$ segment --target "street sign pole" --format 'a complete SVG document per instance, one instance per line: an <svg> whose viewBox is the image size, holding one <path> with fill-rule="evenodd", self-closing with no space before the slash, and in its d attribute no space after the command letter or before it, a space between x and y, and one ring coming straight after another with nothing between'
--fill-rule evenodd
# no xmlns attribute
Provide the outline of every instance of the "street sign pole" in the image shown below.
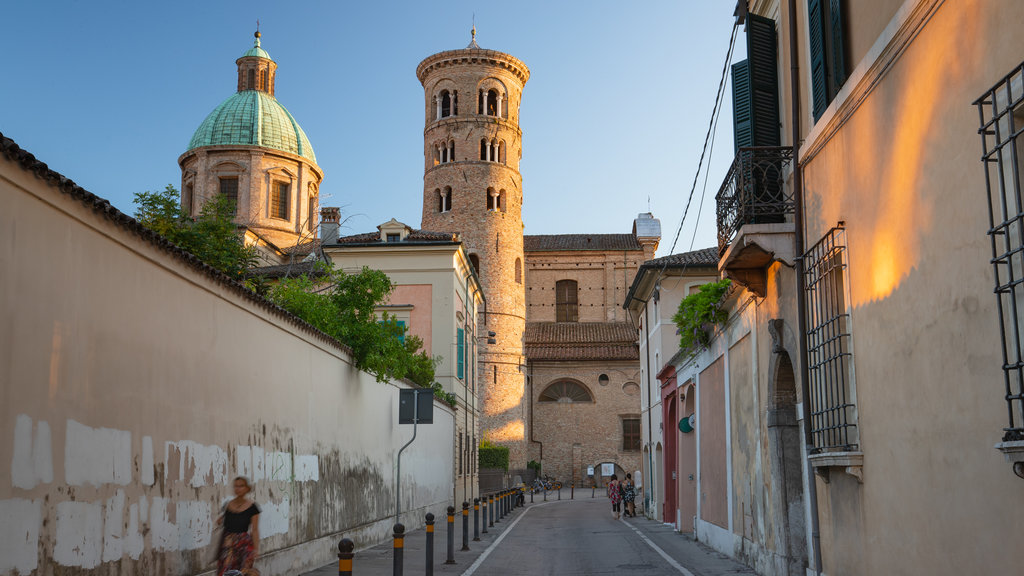
<svg viewBox="0 0 1024 576"><path fill-rule="evenodd" d="M419 390L413 390L413 436L398 452L396 471L396 524L400 523L400 502L401 498L400 483L401 483L400 468L402 452L415 440L417 432L418 416L418 398Z"/></svg>

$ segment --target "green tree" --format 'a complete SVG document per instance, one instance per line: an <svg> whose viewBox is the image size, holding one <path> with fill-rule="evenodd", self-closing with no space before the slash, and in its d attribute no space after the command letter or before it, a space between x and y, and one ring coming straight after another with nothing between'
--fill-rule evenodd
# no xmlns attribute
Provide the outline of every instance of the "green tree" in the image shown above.
<svg viewBox="0 0 1024 576"><path fill-rule="evenodd" d="M235 210L235 203L225 196L218 195L204 203L198 216L194 218L184 212L180 203L180 194L171 184L162 191L156 192L148 191L134 194L134 202L137 206L135 217L142 225L161 235L174 244L236 280L241 280L246 271L256 263L255 247L246 246L239 228L233 221Z"/></svg>

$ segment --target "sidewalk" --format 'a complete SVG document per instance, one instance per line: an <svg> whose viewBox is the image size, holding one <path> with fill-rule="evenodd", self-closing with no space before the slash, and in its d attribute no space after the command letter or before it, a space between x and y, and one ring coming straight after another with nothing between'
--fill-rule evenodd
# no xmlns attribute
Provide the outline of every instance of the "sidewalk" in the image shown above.
<svg viewBox="0 0 1024 576"><path fill-rule="evenodd" d="M463 573L521 517L525 508L513 508L512 512L494 523L492 528L488 522L487 533L479 533L480 541L473 541L473 511L471 506L469 513L469 551L462 551L462 520L461 509L456 512L454 526L454 557L456 564L445 564L447 556L447 518L444 512L436 513L434 540L434 575L455 575ZM352 576L388 576L393 574L394 561L393 542L389 541L373 548L356 551L353 560ZM422 528L406 533L404 540L404 576L426 576L426 531ZM338 576L338 563L335 562L300 576ZM548 493L549 502L557 497L557 493ZM563 499L568 498L568 490L564 490ZM530 507L528 494L525 507Z"/></svg>

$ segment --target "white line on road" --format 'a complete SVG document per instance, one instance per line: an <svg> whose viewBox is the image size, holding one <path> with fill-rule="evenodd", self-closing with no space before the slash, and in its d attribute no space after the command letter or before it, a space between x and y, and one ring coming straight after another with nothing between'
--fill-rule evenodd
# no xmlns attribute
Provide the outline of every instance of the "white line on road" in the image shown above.
<svg viewBox="0 0 1024 576"><path fill-rule="evenodd" d="M512 522L502 533L466 571L462 573L462 576L471 576L486 559L494 548L506 537L520 520L532 509L538 507L552 504L554 502L549 502L541 504L537 504L526 508L521 515ZM695 576L690 573L689 576Z"/></svg>
<svg viewBox="0 0 1024 576"><path fill-rule="evenodd" d="M695 576L694 574L678 563L663 550L636 528L623 519L620 521L628 526L632 530L670 564L675 569L685 576Z"/></svg>

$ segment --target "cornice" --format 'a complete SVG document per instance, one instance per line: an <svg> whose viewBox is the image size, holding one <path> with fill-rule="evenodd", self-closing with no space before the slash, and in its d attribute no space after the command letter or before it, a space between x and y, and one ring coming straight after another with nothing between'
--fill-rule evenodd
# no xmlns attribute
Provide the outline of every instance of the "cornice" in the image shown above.
<svg viewBox="0 0 1024 576"><path fill-rule="evenodd" d="M528 80L530 75L528 67L521 61L513 56L499 51L480 49L463 49L445 51L432 55L423 60L417 67L416 74L421 83L424 84L427 76L437 70L448 66L471 65L486 65L504 69L513 75L524 85Z"/></svg>

